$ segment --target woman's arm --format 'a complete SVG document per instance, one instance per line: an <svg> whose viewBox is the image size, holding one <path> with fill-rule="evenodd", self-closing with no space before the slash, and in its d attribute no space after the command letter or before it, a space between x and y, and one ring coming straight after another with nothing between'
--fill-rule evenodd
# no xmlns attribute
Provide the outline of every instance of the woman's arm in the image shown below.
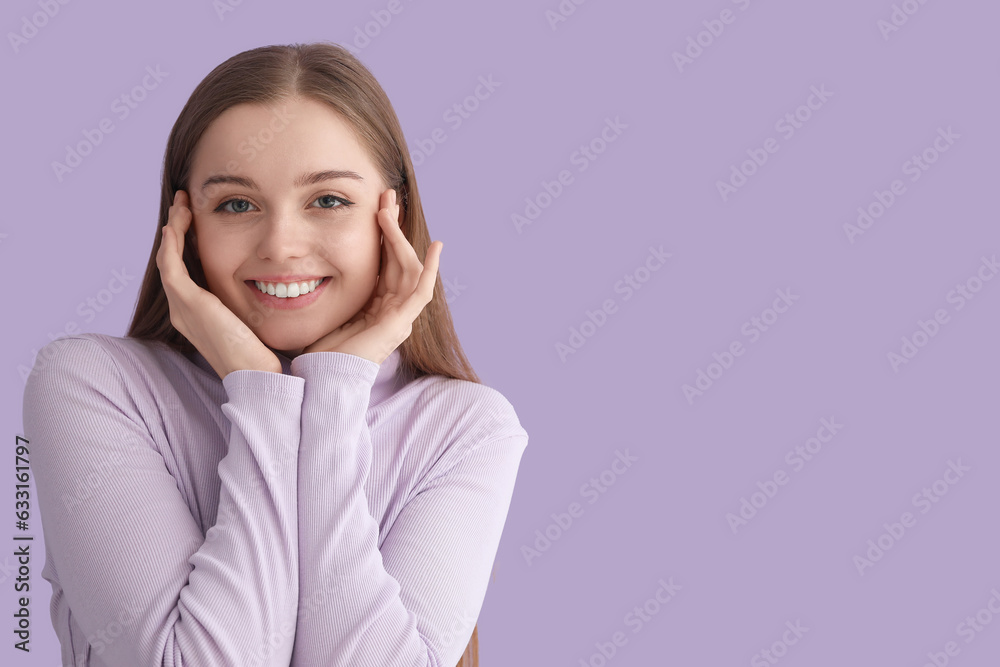
<svg viewBox="0 0 1000 667"><path fill-rule="evenodd" d="M300 413L304 380L265 371L246 370L229 373L223 382L229 400L221 407L231 424L227 455L217 464L221 483L217 522L204 537L165 463L116 361L94 340L69 338L50 343L52 357L29 377L24 396L24 426L30 445L46 544L72 615L105 665L136 666L288 666L292 647L271 648L266 642L273 636L293 636L298 594L296 484ZM95 490L89 494L75 493L82 483ZM86 647L72 647L79 656L86 655Z"/></svg>
<svg viewBox="0 0 1000 667"><path fill-rule="evenodd" d="M300 610L292 665L453 667L463 654L481 609L527 436L512 414L502 432L446 458L450 465L425 481L397 516L379 551L379 525L369 510L364 488L372 457L372 443L365 416L379 364L345 352L303 354L292 361L292 373L305 379L299 461Z"/></svg>

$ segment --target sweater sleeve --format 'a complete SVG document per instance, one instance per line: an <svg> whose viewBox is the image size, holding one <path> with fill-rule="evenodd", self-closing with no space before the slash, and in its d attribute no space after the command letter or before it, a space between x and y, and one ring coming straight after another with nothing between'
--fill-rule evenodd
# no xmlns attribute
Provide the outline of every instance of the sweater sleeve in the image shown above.
<svg viewBox="0 0 1000 667"><path fill-rule="evenodd" d="M218 465L220 489L217 522L203 535L145 422L140 398L134 395L115 359L91 339L60 339L42 348L47 360L29 376L24 395L24 428L29 441L46 546L72 616L86 635L91 651L109 666L288 666L291 647L273 649L267 640L275 635L293 636L297 610L298 580L296 468L304 380L292 376L253 370L232 371L223 381L228 400L221 408L231 424L227 452ZM62 651L86 655L86 647L65 647ZM82 482L97 492L73 493ZM168 440L184 434L166 432ZM152 404L146 415L159 413Z"/></svg>
<svg viewBox="0 0 1000 667"><path fill-rule="evenodd" d="M305 378L299 460L299 490L300 608L292 666L321 665L363 667L455 667L464 652L480 612L510 502L519 463L528 437L519 426L470 445L447 467L415 489L387 532L380 551L378 522L370 513L364 489L372 457L372 440L365 416L379 364L347 353L323 352L300 356L293 361L292 372Z"/></svg>

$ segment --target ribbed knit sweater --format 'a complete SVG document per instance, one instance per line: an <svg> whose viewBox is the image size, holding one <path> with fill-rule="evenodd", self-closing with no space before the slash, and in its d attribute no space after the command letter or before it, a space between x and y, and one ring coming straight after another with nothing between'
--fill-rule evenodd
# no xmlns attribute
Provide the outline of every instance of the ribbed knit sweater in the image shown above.
<svg viewBox="0 0 1000 667"><path fill-rule="evenodd" d="M528 435L504 395L485 385L433 375L413 379L402 374L398 349L380 365L348 353L320 352L280 358L284 373L239 369L221 379L201 354L181 355L163 343L97 334L79 334L53 341L40 350L25 388L23 414L47 556L42 575L52 586L50 613L66 665L124 667L333 667L453 667L463 654L482 606Z"/></svg>

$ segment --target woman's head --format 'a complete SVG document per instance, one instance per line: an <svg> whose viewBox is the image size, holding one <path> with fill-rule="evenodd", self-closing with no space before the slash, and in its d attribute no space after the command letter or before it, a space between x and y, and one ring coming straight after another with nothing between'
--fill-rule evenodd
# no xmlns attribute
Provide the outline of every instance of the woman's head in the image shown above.
<svg viewBox="0 0 1000 667"><path fill-rule="evenodd" d="M185 244L184 261L194 282L212 292L238 315L267 346L293 354L353 317L369 300L379 268L381 234L376 217L383 190L394 189L400 208L400 227L420 259L425 258L430 239L401 125L385 93L371 73L349 51L330 43L313 44L263 47L240 53L215 68L194 90L170 133L164 159L159 226L165 226L175 191L184 189L190 196L193 219ZM403 369L418 375L430 373L478 381L459 346L439 277L432 300L413 324L411 336L400 346ZM128 336L162 341L186 353L194 349L170 324L168 306L154 259L161 239L158 228ZM281 312L258 300L252 279L291 276L328 277L313 305ZM321 182L295 183L301 177L332 170L354 173Z"/></svg>
<svg viewBox="0 0 1000 667"><path fill-rule="evenodd" d="M198 142L190 165L187 189L191 197L192 239L209 290L240 318L267 345L291 356L356 315L373 295L380 266L381 231L377 219L386 179L348 124L329 105L307 97L292 97L269 105L241 104L229 108L211 123Z"/></svg>

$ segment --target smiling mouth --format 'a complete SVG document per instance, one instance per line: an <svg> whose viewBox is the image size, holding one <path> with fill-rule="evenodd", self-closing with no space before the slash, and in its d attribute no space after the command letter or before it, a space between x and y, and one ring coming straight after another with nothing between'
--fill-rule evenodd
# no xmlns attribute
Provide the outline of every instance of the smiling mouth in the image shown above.
<svg viewBox="0 0 1000 667"><path fill-rule="evenodd" d="M247 280L246 283L254 287L263 294L267 294L279 298L297 298L312 293L328 280L329 276L319 279L289 283L281 283Z"/></svg>

